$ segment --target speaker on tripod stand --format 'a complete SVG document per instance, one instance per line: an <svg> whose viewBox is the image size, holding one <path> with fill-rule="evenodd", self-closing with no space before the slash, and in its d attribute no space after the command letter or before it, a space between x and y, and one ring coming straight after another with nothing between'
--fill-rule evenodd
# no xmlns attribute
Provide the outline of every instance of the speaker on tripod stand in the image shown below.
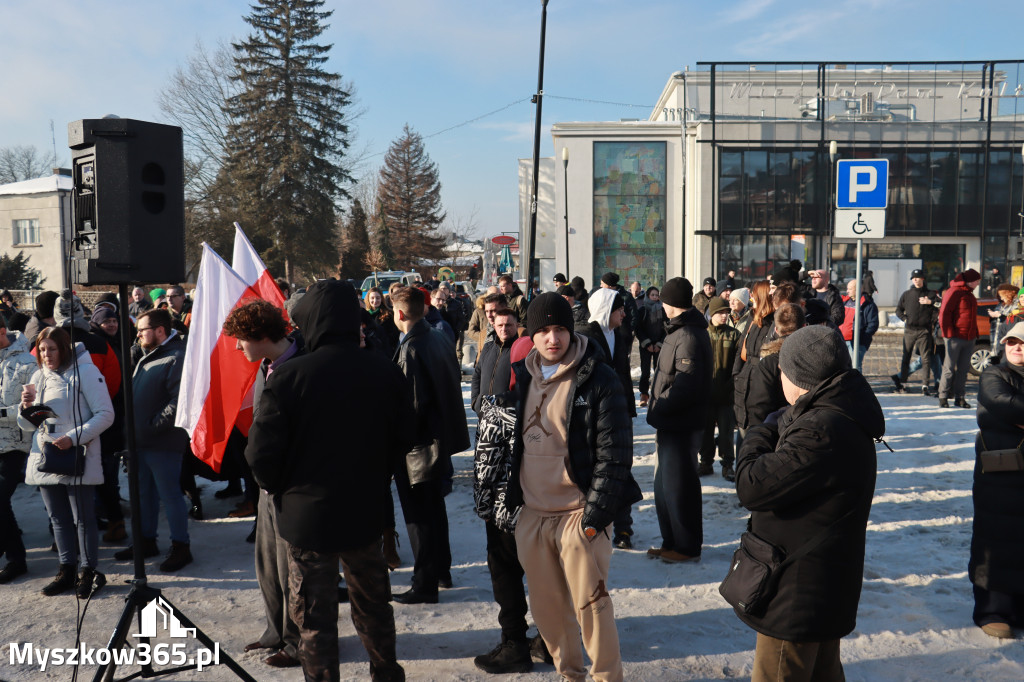
<svg viewBox="0 0 1024 682"><path fill-rule="evenodd" d="M142 553L138 461L134 424L135 420L129 330L129 285L157 282L179 283L185 276L184 237L183 131L178 127L128 119L109 117L101 119L84 119L70 123L68 129L74 179L71 258L74 282L87 285L113 284L118 286L121 318L122 388L125 402L126 450L134 557L134 575L126 603L106 647L110 650L150 643L147 631L129 638L133 618L142 626L144 610L153 602L218 657L212 664L224 663L240 680L256 682L247 672L155 588L148 584ZM157 677L203 667L192 658L186 665L156 671L151 661L141 665L141 670L122 679ZM98 667L93 682L109 682L115 679L116 664L109 662Z"/></svg>

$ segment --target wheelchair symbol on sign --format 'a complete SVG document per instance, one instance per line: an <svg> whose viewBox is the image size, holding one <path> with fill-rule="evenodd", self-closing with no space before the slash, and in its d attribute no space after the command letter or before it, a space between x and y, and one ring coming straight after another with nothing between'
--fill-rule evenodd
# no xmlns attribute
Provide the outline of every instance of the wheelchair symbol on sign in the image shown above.
<svg viewBox="0 0 1024 682"><path fill-rule="evenodd" d="M863 234L870 231L870 227L861 218L863 213L857 213L857 220L853 223L852 228L853 232L858 235Z"/></svg>

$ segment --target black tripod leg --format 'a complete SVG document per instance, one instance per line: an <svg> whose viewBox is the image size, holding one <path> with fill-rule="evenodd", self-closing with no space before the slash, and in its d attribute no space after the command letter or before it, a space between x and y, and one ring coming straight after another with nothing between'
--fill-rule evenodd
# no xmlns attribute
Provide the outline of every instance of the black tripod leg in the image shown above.
<svg viewBox="0 0 1024 682"><path fill-rule="evenodd" d="M140 614L145 605L160 595L159 591L148 587L135 585L126 597L124 607L106 648L111 652L125 645L132 625L132 619L136 614ZM113 661L100 666L94 675L93 682L109 682L113 677L116 667ZM152 672L151 666L143 666L143 672L148 674Z"/></svg>
<svg viewBox="0 0 1024 682"><path fill-rule="evenodd" d="M195 631L196 639L207 647L211 651L218 651L220 660L218 664L222 663L234 672L239 678L245 682L256 682L230 655L219 649L219 645L209 638L204 631L193 623L173 604L164 598L164 602L169 606L181 625L187 628L193 628Z"/></svg>

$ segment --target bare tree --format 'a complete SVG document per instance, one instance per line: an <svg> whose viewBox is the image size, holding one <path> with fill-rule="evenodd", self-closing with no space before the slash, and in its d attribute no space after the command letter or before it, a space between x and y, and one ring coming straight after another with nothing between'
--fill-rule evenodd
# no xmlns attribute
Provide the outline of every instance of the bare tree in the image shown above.
<svg viewBox="0 0 1024 682"><path fill-rule="evenodd" d="M216 179L226 154L226 133L232 120L224 105L226 100L237 93L241 87L231 79L234 72L233 53L228 45L221 43L210 49L198 40L194 51L183 66L176 68L169 84L158 95L158 106L172 121L183 129L185 152L192 166L189 191L198 196L206 196Z"/></svg>
<svg viewBox="0 0 1024 682"><path fill-rule="evenodd" d="M0 184L4 184L49 176L56 164L56 159L53 153L41 152L34 146L28 145L16 145L14 146L0 148Z"/></svg>

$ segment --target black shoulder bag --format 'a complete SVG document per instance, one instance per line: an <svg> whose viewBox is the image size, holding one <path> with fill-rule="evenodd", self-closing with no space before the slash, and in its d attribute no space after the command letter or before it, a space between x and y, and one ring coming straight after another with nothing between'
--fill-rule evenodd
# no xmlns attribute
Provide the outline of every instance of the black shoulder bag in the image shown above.
<svg viewBox="0 0 1024 682"><path fill-rule="evenodd" d="M734 554L729 571L719 588L719 592L733 608L744 614L756 617L762 616L775 593L784 569L819 546L839 525L856 511L852 509L788 556L781 549L748 530L741 536L740 545Z"/></svg>

